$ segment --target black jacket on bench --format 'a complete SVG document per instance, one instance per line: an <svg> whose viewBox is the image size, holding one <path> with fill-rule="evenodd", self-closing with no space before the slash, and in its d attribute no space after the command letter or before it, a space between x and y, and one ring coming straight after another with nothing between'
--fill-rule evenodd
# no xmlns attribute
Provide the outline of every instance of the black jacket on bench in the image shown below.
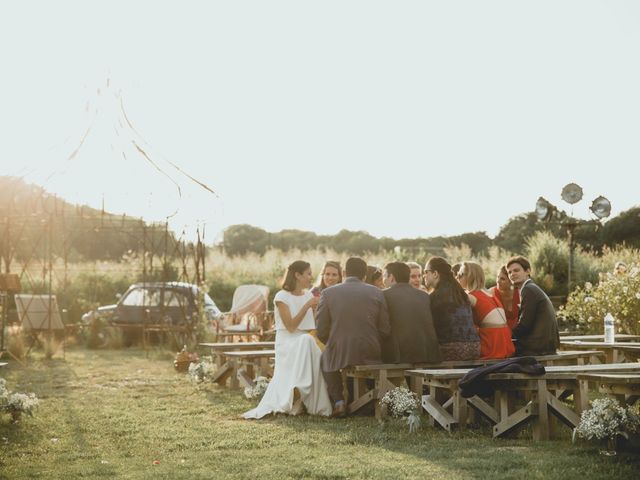
<svg viewBox="0 0 640 480"><path fill-rule="evenodd" d="M480 367L474 368L465 375L459 383L461 395L465 398L469 398L475 395L483 396L487 396L493 393L492 382L484 380L487 375L495 373L523 373L535 376L544 375L546 370L543 365L538 363L535 357L515 357L504 361Z"/></svg>

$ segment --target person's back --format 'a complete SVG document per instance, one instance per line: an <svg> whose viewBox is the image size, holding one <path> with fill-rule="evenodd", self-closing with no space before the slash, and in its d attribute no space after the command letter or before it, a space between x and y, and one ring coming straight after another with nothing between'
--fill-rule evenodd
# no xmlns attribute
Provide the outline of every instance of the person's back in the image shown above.
<svg viewBox="0 0 640 480"><path fill-rule="evenodd" d="M391 262L384 266L383 280L388 288L383 291L387 305L391 327L391 336L383 342L383 363L441 363L441 355L431 313L430 299L429 295L410 284L411 270L409 265L402 262Z"/></svg>
<svg viewBox="0 0 640 480"><path fill-rule="evenodd" d="M381 347L380 338L389 336L390 330L387 308L384 296L381 290L365 283L367 265L360 257L350 257L346 263L346 279L344 283L322 290L316 316L318 339L326 345L321 361L322 370L328 386L330 396L334 403L334 416L343 416L346 411L343 394L340 370L348 366L381 363Z"/></svg>
<svg viewBox="0 0 640 480"><path fill-rule="evenodd" d="M398 283L385 290L384 294L387 304L391 328L391 337L384 342L383 357L384 363L441 363L440 351L431 313L430 299L428 295L407 283Z"/></svg>
<svg viewBox="0 0 640 480"><path fill-rule="evenodd" d="M353 277L349 277L341 284L325 289L322 293L317 315L318 329L318 338L327 345L323 358L323 371L335 371L351 365L382 363L380 337L388 335L390 330L386 304L382 291Z"/></svg>

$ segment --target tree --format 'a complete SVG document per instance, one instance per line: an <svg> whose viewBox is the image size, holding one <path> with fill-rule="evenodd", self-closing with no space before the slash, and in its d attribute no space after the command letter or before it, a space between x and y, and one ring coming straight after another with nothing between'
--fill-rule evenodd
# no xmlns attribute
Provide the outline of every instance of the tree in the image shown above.
<svg viewBox="0 0 640 480"><path fill-rule="evenodd" d="M229 226L224 232L223 246L226 252L231 256L242 255L248 252L253 252L263 255L269 245L269 234L264 230L260 228L245 224Z"/></svg>

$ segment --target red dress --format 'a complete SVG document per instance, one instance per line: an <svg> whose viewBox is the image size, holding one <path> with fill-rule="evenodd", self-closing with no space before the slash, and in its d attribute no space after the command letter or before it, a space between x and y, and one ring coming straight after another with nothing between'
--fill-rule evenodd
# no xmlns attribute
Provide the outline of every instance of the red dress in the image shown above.
<svg viewBox="0 0 640 480"><path fill-rule="evenodd" d="M512 303L512 307L511 311L505 311L507 320L507 324L512 331L517 324L519 319L519 312L520 296L518 288L514 288L513 293ZM504 307L504 302L501 296L501 294L496 285L490 289L491 292Z"/></svg>
<svg viewBox="0 0 640 480"><path fill-rule="evenodd" d="M490 296L480 290L476 290L469 293L476 298L476 304L473 308L474 323L475 323L481 343L481 359L498 359L511 357L515 352L515 348L512 341L511 334L511 330L507 325L502 303L494 296ZM487 315L496 309L500 309L501 315L505 323L501 326L481 327L483 321Z"/></svg>

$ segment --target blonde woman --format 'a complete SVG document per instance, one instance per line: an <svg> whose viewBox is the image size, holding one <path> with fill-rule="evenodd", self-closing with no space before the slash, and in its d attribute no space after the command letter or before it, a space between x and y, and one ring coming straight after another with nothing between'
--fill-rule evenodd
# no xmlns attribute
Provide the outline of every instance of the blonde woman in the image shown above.
<svg viewBox="0 0 640 480"><path fill-rule="evenodd" d="M481 343L480 350L482 359L497 359L511 357L516 352L511 337L511 330L507 324L506 314L503 305L495 295L485 288L485 276L482 267L474 262L463 262L457 276L460 284L467 292L472 307L474 322L477 328Z"/></svg>
<svg viewBox="0 0 640 480"><path fill-rule="evenodd" d="M342 271L340 263L337 261L332 261L330 260L325 262L321 273L319 282L311 291L312 294L319 297L322 291L326 288L342 283Z"/></svg>

